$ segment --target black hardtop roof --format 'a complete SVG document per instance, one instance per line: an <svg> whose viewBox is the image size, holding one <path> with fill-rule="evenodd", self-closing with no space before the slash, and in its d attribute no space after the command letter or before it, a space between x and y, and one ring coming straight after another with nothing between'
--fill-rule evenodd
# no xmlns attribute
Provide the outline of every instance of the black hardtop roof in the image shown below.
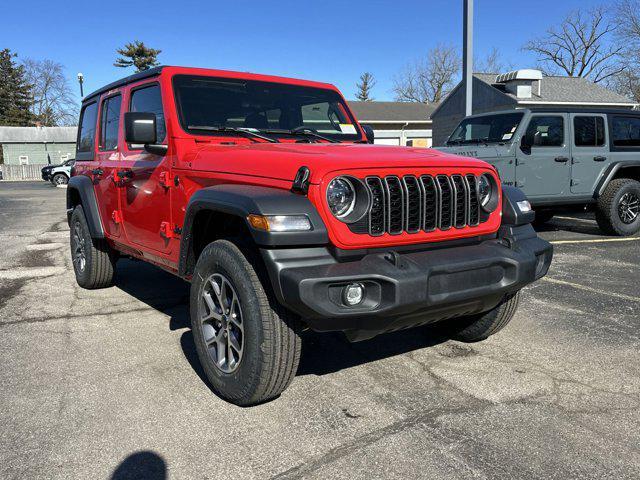
<svg viewBox="0 0 640 480"><path fill-rule="evenodd" d="M117 80L85 96L82 101L84 103L105 92L143 79L155 76L161 73L162 69L167 67L163 65L146 70Z"/></svg>
<svg viewBox="0 0 640 480"><path fill-rule="evenodd" d="M623 108L589 108L585 106L583 107L559 107L555 108L551 107L536 107L528 108L530 111L538 113L584 113L613 114L640 115L640 110L627 109Z"/></svg>

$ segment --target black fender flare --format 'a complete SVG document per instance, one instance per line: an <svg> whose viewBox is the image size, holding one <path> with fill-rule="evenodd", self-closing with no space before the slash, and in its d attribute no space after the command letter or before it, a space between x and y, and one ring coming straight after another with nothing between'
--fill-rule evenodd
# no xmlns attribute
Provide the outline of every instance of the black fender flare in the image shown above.
<svg viewBox="0 0 640 480"><path fill-rule="evenodd" d="M67 187L67 194L66 198L67 204L67 219L69 224L70 222L73 209L78 203L77 198L79 198L79 202L82 206L91 236L94 238L105 238L104 230L102 225L93 183L89 177L81 175L79 176L72 176L69 180Z"/></svg>
<svg viewBox="0 0 640 480"><path fill-rule="evenodd" d="M191 273L194 267L191 255L193 244L192 232L194 219L199 212L206 210L233 215L243 219L256 245L270 248L277 247L314 246L328 244L328 235L326 227L315 207L307 197L287 190L270 187L233 184L223 184L201 189L194 193L187 204L181 239L178 274L183 277ZM297 232L268 232L252 228L247 219L249 214L264 215L306 215L311 222L312 230Z"/></svg>
<svg viewBox="0 0 640 480"><path fill-rule="evenodd" d="M594 192L594 198L599 198L603 192L610 182L610 181L614 179L619 171L629 168L636 168L640 169L640 160L630 160L628 161L621 161L610 164L605 171L602 176Z"/></svg>

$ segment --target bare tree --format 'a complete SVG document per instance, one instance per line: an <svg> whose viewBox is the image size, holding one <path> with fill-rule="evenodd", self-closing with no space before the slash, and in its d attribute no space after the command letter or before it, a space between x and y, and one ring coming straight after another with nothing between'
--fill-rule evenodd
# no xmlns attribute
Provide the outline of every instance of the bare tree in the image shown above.
<svg viewBox="0 0 640 480"><path fill-rule="evenodd" d="M403 71L395 77L393 90L397 101L405 101L427 103L438 103L448 94L455 85L461 66L461 58L459 52L454 46L438 45L429 51L425 59L419 59L407 65Z"/></svg>
<svg viewBox="0 0 640 480"><path fill-rule="evenodd" d="M610 43L617 28L616 23L610 19L604 7L597 7L586 12L579 10L572 12L557 26L549 28L544 36L532 40L523 45L523 50L531 52L537 56L540 66L546 74L555 74L560 73L575 77L585 77L596 83L600 82L618 74L624 70L624 66L620 62L623 47L619 45Z"/></svg>
<svg viewBox="0 0 640 480"><path fill-rule="evenodd" d="M69 83L64 74L64 68L61 64L51 60L42 60L26 59L23 63L27 80L32 86L33 102L32 111L38 122L45 126L73 125L77 119L77 105Z"/></svg>
<svg viewBox="0 0 640 480"><path fill-rule="evenodd" d="M376 82L372 74L368 72L364 72L360 77L360 82L356 84L357 91L356 98L360 101L373 101L374 99L371 95L371 89L375 86Z"/></svg>
<svg viewBox="0 0 640 480"><path fill-rule="evenodd" d="M485 58L479 60L477 59L474 60L474 69L476 72L493 73L502 73L513 69L513 64L509 62L503 61L500 51L494 46Z"/></svg>
<svg viewBox="0 0 640 480"><path fill-rule="evenodd" d="M622 54L622 63L625 68L623 71L607 80L607 86L612 89L635 100L640 102L640 1L636 0L619 0L614 8L616 27L615 37L619 45L623 45Z"/></svg>

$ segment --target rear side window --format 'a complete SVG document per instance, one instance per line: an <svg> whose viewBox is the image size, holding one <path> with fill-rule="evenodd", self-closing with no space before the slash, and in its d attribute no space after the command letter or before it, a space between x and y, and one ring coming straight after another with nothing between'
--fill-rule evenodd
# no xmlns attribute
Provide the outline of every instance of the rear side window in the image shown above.
<svg viewBox="0 0 640 480"><path fill-rule="evenodd" d="M80 119L80 124L77 147L77 152L85 156L89 157L93 151L94 141L96 131L97 109L97 103L96 102L83 106Z"/></svg>
<svg viewBox="0 0 640 480"><path fill-rule="evenodd" d="M564 119L559 116L538 116L531 119L525 135L526 135L529 145L536 147L558 147L564 145Z"/></svg>
<svg viewBox="0 0 640 480"><path fill-rule="evenodd" d="M617 147L640 147L640 118L632 117L623 117L617 116L612 118L612 131L611 135L613 140L613 145Z"/></svg>
<svg viewBox="0 0 640 480"><path fill-rule="evenodd" d="M575 146L580 147L586 147L603 146L605 143L605 136L604 121L603 117L595 116L579 116L574 118L574 134Z"/></svg>
<svg viewBox="0 0 640 480"><path fill-rule="evenodd" d="M153 85L144 87L134 90L131 95L130 108L130 112L139 112L154 113L156 117L156 125L157 143L161 143L165 140L166 132L165 121L160 90L159 85L155 84Z"/></svg>
<svg viewBox="0 0 640 480"><path fill-rule="evenodd" d="M108 98L103 101L101 114L100 143L100 149L109 151L117 149L118 143L118 137L119 123L121 104L121 95L117 95Z"/></svg>

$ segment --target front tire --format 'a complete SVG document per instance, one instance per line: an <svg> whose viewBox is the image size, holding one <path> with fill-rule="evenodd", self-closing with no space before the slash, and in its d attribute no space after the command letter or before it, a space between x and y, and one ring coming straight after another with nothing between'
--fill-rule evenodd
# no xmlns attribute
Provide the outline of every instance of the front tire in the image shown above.
<svg viewBox="0 0 640 480"><path fill-rule="evenodd" d="M190 304L192 330L198 356L205 372L214 390L222 398L239 406L248 406L264 402L279 396L293 380L299 364L301 341L292 319L284 312L277 312L272 306L255 270L240 249L228 240L218 240L208 245L201 254L197 262L191 285Z"/></svg>
<svg viewBox="0 0 640 480"><path fill-rule="evenodd" d="M79 286L86 289L97 289L109 287L113 284L115 273L116 254L110 247L104 239L95 239L91 237L82 206L78 205L74 209L71 217L70 228L70 240L71 254L76 280Z"/></svg>
<svg viewBox="0 0 640 480"><path fill-rule="evenodd" d="M596 219L599 226L606 234L621 236L631 236L637 233L640 229L640 182L627 178L621 178L612 180L598 200L596 212Z"/></svg>
<svg viewBox="0 0 640 480"><path fill-rule="evenodd" d="M451 336L453 339L468 343L482 341L493 335L501 330L509 323L516 313L520 299L520 291L506 297L500 304L490 311L476 315L462 318L454 322L451 326Z"/></svg>

